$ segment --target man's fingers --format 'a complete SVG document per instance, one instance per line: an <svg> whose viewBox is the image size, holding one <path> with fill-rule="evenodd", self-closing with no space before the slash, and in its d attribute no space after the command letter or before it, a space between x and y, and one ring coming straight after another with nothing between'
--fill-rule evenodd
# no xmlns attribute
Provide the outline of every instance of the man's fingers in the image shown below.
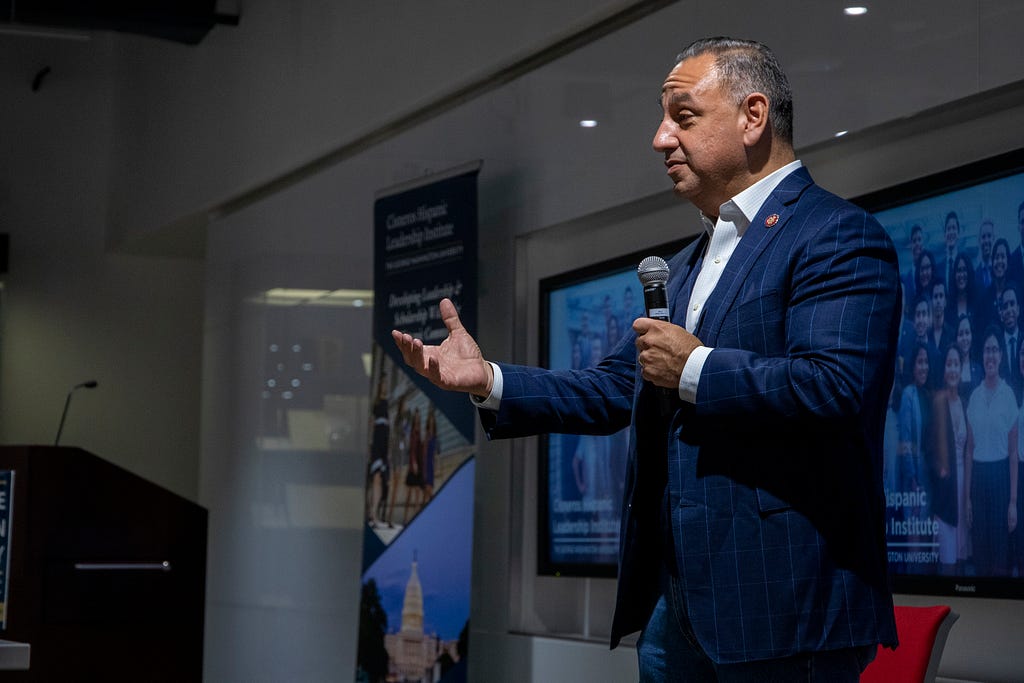
<svg viewBox="0 0 1024 683"><path fill-rule="evenodd" d="M400 351L405 363L422 374L426 372L426 365L424 359L424 349L422 341L414 338L410 335L396 330L392 330L392 337Z"/></svg>
<svg viewBox="0 0 1024 683"><path fill-rule="evenodd" d="M443 298L439 304L439 308L442 319L449 333L462 329L462 325L456 308L452 302L447 298Z"/></svg>
<svg viewBox="0 0 1024 683"><path fill-rule="evenodd" d="M405 351L411 343L411 336L400 331L396 330L392 330L392 338L401 350Z"/></svg>
<svg viewBox="0 0 1024 683"><path fill-rule="evenodd" d="M650 330L654 321L652 319L644 317L636 318L632 324L632 328L638 335L642 335Z"/></svg>
<svg viewBox="0 0 1024 683"><path fill-rule="evenodd" d="M419 358L417 358L416 341L411 335L396 330L392 332L392 336L402 355L404 362L415 369L422 367L422 342L420 346Z"/></svg>
<svg viewBox="0 0 1024 683"><path fill-rule="evenodd" d="M417 338L413 338L411 343L410 356L411 360L410 365L421 374L426 374L427 368L427 363L424 354L424 346L423 341Z"/></svg>
<svg viewBox="0 0 1024 683"><path fill-rule="evenodd" d="M409 353L411 349L411 338L412 337L397 330L392 330L392 337L396 345L399 349L403 357L403 359L407 365L410 361Z"/></svg>
<svg viewBox="0 0 1024 683"><path fill-rule="evenodd" d="M426 362L426 375L433 383L438 384L440 383L440 367L438 359L431 355Z"/></svg>

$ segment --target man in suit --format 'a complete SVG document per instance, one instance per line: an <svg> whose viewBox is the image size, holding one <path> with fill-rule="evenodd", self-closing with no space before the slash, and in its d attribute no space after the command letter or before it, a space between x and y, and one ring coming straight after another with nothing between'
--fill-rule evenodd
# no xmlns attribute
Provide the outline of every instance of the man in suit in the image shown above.
<svg viewBox="0 0 1024 683"><path fill-rule="evenodd" d="M955 278L954 270L956 257L959 252L960 223L956 211L950 211L946 216L944 224L944 246L937 256L935 265L936 269L935 275L947 285L947 292L952 291Z"/></svg>
<svg viewBox="0 0 1024 683"><path fill-rule="evenodd" d="M912 298L916 296L918 290L917 277L917 268L919 259L924 248L924 235L922 225L916 224L911 228L909 245L911 250L909 262L906 266L906 271L902 277L904 291L906 296ZM909 310L904 313L909 317Z"/></svg>
<svg viewBox="0 0 1024 683"><path fill-rule="evenodd" d="M1013 251L1010 256L1006 276L1010 280L1019 284L1024 283L1024 201L1018 207L1018 226L1020 238L1020 244Z"/></svg>
<svg viewBox="0 0 1024 683"><path fill-rule="evenodd" d="M920 294L912 302L911 335L902 335L897 345L898 356L897 360L898 366L901 370L900 383L904 385L913 384L914 365L915 361L914 357L919 347L923 346L928 350L929 375L934 378L934 372L942 373L940 351L934 335L934 325L932 297L925 294ZM943 283L937 282L935 286L939 286ZM931 384L935 386L935 382L930 380Z"/></svg>
<svg viewBox="0 0 1024 683"><path fill-rule="evenodd" d="M499 438L546 432L609 433L630 426L630 447L622 519L618 593L611 642L639 629L638 654L641 681L856 681L880 644L895 645L896 635L886 575L881 429L893 377L898 315L898 268L894 247L882 227L865 212L816 186L792 153L792 100L787 80L770 50L757 43L720 38L697 41L684 51L662 87L663 117L653 140L676 192L700 209L706 233L671 260L668 290L672 322L641 317L598 366L573 372L487 362L447 299L440 307L450 337L435 347L395 330L393 337L407 363L439 386L475 395L488 437Z"/></svg>
<svg viewBox="0 0 1024 683"><path fill-rule="evenodd" d="M999 300L1000 321L1003 329L1002 350L1003 357L1001 362L1000 373L1014 392L1019 404L1024 384L1019 362L1013 362L1018 359L1019 351L1022 342L1019 321L1019 299L1017 285L1011 283L1004 290Z"/></svg>
<svg viewBox="0 0 1024 683"><path fill-rule="evenodd" d="M978 292L983 292L991 286L992 280L992 255L994 239L994 222L990 219L984 219L979 226L979 262L976 271L976 288Z"/></svg>

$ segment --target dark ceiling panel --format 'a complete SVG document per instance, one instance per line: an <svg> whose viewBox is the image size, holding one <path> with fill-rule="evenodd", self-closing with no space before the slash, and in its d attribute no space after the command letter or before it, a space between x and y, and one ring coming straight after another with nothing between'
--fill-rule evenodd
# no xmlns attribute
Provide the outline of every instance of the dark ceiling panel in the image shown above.
<svg viewBox="0 0 1024 683"><path fill-rule="evenodd" d="M0 21L14 25L40 26L92 30L110 30L145 35L191 45L198 44L216 24L237 24L237 17L218 14L215 0L144 0L140 1L118 0L6 0L6 7L0 15Z"/></svg>

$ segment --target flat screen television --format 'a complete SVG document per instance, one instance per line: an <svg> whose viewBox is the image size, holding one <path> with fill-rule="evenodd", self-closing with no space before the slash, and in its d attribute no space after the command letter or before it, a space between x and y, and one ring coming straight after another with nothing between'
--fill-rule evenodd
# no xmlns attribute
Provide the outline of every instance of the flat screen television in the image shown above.
<svg viewBox="0 0 1024 683"><path fill-rule="evenodd" d="M1013 475L1024 489L1024 477L1017 453L1024 457L1024 426L1021 400L1024 393L1024 345L1019 341L1024 269L1020 251L1024 233L1024 153L1021 149L875 192L853 200L874 214L891 235L898 251L904 305L895 382L884 434L887 543L894 591L906 593L1014 598L1024 598L1024 490L1017 495L1017 505L1009 503Z"/></svg>
<svg viewBox="0 0 1024 683"><path fill-rule="evenodd" d="M538 572L543 575L614 577L617 570L621 502L623 497L628 428L613 435L600 437L557 434L546 435L540 438L538 516ZM540 364L551 369L583 368L596 364L644 312L643 290L637 277L637 266L644 257L657 254L667 259L687 244L685 240L666 244L543 279L540 283Z"/></svg>

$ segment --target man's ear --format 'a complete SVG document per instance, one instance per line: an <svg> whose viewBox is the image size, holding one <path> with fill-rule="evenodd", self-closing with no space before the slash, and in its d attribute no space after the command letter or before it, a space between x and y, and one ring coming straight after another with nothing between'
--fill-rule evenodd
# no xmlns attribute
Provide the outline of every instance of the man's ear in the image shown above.
<svg viewBox="0 0 1024 683"><path fill-rule="evenodd" d="M741 106L741 123L743 131L744 143L747 147L755 146L763 137L769 126L769 102L767 96L762 93L756 92L748 95L744 100Z"/></svg>

